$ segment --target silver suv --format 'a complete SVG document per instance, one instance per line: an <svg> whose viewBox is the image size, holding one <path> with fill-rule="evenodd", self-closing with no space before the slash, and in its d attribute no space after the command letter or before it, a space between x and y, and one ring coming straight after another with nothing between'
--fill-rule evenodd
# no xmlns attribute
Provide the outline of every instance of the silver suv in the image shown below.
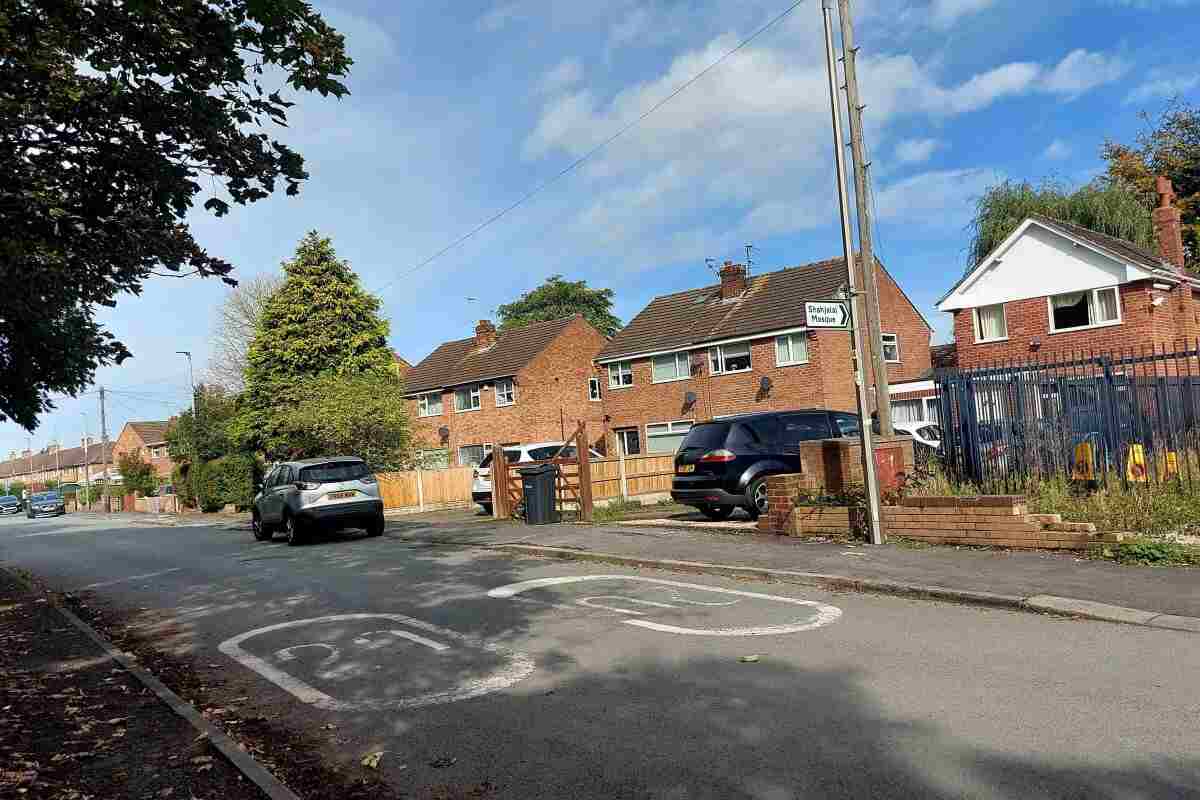
<svg viewBox="0 0 1200 800"><path fill-rule="evenodd" d="M278 531L283 532L289 545L299 544L307 538L313 527L319 525L331 528L360 527L365 529L370 537L383 534L385 523L378 483L362 459L354 457L333 457L278 463L267 474L252 504L252 528L256 540L268 540Z"/></svg>

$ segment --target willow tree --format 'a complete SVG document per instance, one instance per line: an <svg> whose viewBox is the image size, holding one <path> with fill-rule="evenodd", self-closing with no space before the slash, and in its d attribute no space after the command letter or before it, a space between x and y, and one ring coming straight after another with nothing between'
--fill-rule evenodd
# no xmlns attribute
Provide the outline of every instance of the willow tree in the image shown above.
<svg viewBox="0 0 1200 800"><path fill-rule="evenodd" d="M1128 187L1115 183L1091 183L1070 191L1057 181L1047 180L1037 186L1028 182L1005 181L989 188L977 199L974 217L969 227L971 235L966 272L970 271L999 245L1028 217L1036 214L1070 223L1124 240L1151 250L1156 249L1150 209L1139 194Z"/></svg>

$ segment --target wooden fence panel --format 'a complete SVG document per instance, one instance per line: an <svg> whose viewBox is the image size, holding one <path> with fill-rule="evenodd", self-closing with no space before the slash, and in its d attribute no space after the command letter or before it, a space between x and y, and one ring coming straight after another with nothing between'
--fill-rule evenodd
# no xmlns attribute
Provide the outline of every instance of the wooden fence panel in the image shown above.
<svg viewBox="0 0 1200 800"><path fill-rule="evenodd" d="M377 476L385 509L428 508L470 503L473 471L469 466L443 470L422 471L418 474L414 471L381 474Z"/></svg>
<svg viewBox="0 0 1200 800"><path fill-rule="evenodd" d="M674 454L627 456L625 460L626 480L630 496L670 491L672 477L674 473ZM620 466L618 457L591 461L593 495L595 499L606 499L620 496Z"/></svg>

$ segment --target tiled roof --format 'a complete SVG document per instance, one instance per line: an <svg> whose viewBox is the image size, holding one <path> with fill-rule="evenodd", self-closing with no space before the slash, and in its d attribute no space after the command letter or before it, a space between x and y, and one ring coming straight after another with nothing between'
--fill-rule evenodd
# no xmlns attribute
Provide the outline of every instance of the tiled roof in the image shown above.
<svg viewBox="0 0 1200 800"><path fill-rule="evenodd" d="M80 447L64 448L59 451L57 461L54 453L36 453L32 455L34 473L61 468L65 469L84 465L84 447ZM14 459L10 459L0 462L0 480L10 477L20 478L30 474L30 456L20 456ZM98 442L87 447L88 464L99 465L104 463L106 452L109 464L114 462L112 452L116 442L109 441L104 451Z"/></svg>
<svg viewBox="0 0 1200 800"><path fill-rule="evenodd" d="M572 316L550 321L533 323L517 328L497 332L496 344L485 350L477 350L474 338L446 342L438 347L427 357L409 370L406 379L406 392L415 393L515 375L547 347L577 316Z"/></svg>
<svg viewBox="0 0 1200 800"><path fill-rule="evenodd" d="M141 439L144 445L148 446L162 443L166 441L166 433L169 425L169 421L132 421L127 423Z"/></svg>
<svg viewBox="0 0 1200 800"><path fill-rule="evenodd" d="M596 358L602 360L675 349L731 338L806 325L804 302L834 298L846 281L845 258L837 258L750 277L747 290L737 298L727 301L721 300L719 284L656 298L607 344Z"/></svg>

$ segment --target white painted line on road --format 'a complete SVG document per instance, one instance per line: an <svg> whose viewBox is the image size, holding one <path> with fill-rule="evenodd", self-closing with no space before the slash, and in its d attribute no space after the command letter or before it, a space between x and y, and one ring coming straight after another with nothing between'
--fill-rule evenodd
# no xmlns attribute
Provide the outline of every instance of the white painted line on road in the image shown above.
<svg viewBox="0 0 1200 800"><path fill-rule="evenodd" d="M586 597L576 601L576 605L634 615L643 615L647 612L606 605L594 601L603 600L614 600L654 607L667 608L678 608L674 605L618 595L600 595L602 596Z"/></svg>
<svg viewBox="0 0 1200 800"><path fill-rule="evenodd" d="M221 652L248 667L304 702L327 711L354 711L401 710L448 703L469 699L504 689L527 677L534 671L535 665L528 655L492 644L465 634L402 615L370 613L334 615L280 623L252 630L222 642L218 648ZM508 662L487 677L470 679L451 689L409 697L369 700L340 700L332 697L302 680L285 672L242 648L241 644L254 637L278 631L329 622L340 622L380 619L418 629L467 646L500 656Z"/></svg>
<svg viewBox="0 0 1200 800"><path fill-rule="evenodd" d="M372 640L367 638L373 634L383 633L406 639L415 643L421 644L429 648L439 652L450 650L449 646L407 631L387 629L367 632L354 639L354 643L363 646L367 646L373 644Z"/></svg>
<svg viewBox="0 0 1200 800"><path fill-rule="evenodd" d="M76 591L100 588L115 585L120 583L155 577L183 570L180 568L171 568L164 570L107 581L89 584L72 591Z"/></svg>
<svg viewBox="0 0 1200 800"><path fill-rule="evenodd" d="M683 635L723 636L721 637L776 635L802 632L825 626L839 619L842 613L837 607L819 602L753 592L632 575L583 575L533 579L506 585L490 590L487 595L494 598L510 598L525 591L575 583L605 580L620 580L641 582L803 606L812 609L813 617L800 619L781 625L700 629L668 625L640 619L625 619L623 623L657 631Z"/></svg>
<svg viewBox="0 0 1200 800"><path fill-rule="evenodd" d="M295 651L308 648L321 648L326 650L329 654L322 660L321 664L331 663L340 657L340 651L337 647L324 643L307 643L281 649L274 654L277 659L281 661L291 661L297 658Z"/></svg>
<svg viewBox="0 0 1200 800"><path fill-rule="evenodd" d="M87 533L95 535L93 531L83 528L71 528L63 530L58 530L26 534L20 534L12 538L29 538L46 536L70 534L81 533Z"/></svg>

